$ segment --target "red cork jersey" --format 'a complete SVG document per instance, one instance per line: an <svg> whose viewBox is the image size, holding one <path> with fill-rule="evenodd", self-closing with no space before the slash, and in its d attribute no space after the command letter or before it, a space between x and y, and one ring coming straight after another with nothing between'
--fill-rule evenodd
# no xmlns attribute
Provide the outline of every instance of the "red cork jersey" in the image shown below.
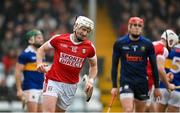
<svg viewBox="0 0 180 113"><path fill-rule="evenodd" d="M54 58L53 63L49 71L47 72L46 77L48 79L54 80L56 81L68 83L73 84L77 83L79 80L79 74L81 69L82 69L84 62L86 58L95 58L96 55L94 45L88 40L84 40L83 42L79 43L75 43L72 39L71 35L69 34L60 34L62 35L57 35L53 36L51 40L49 41L49 45L53 47L55 49L54 54Z"/></svg>

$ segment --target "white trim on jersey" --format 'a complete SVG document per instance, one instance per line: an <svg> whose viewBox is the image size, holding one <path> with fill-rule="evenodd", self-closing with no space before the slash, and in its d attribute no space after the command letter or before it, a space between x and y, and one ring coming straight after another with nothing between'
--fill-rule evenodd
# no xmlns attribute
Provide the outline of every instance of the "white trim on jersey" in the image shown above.
<svg viewBox="0 0 180 113"><path fill-rule="evenodd" d="M72 35L74 34L70 34L70 40L73 44L78 45L81 43L83 42L76 42L72 39Z"/></svg>

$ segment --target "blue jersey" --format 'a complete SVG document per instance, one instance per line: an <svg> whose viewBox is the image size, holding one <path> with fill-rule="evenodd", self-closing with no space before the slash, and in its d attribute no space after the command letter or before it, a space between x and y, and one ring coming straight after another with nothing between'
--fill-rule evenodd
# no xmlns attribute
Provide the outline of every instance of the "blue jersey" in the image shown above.
<svg viewBox="0 0 180 113"><path fill-rule="evenodd" d="M20 55L18 58L18 62L19 64L23 64L24 66L24 68L23 73L24 77L22 85L22 89L24 90L35 89L41 89L43 88L44 74L42 73L37 72L36 67L37 66L36 61L36 51L30 46L28 46Z"/></svg>
<svg viewBox="0 0 180 113"><path fill-rule="evenodd" d="M167 59L166 58L165 66L167 74L169 72L173 73L174 77L174 80L173 78L172 83L176 85L176 86L180 86L180 44L177 45L171 50ZM165 88L164 84L161 82L160 85L161 88ZM180 91L180 89L177 89L175 90Z"/></svg>
<svg viewBox="0 0 180 113"><path fill-rule="evenodd" d="M142 36L140 36L140 39L136 41L134 41L130 40L129 35L125 35L117 40L114 45L113 52L112 75L113 87L118 87L114 84L116 84L117 73L117 69L116 68L119 62L119 59L121 59L121 67L120 74L121 74L120 78L120 82L121 84L124 82L129 83L136 84L144 82L147 82L147 62L149 57L152 64L153 64L155 68L156 74L158 77L157 70L156 59L153 45L151 41ZM156 77L156 85L158 88L158 83L157 85L158 78Z"/></svg>

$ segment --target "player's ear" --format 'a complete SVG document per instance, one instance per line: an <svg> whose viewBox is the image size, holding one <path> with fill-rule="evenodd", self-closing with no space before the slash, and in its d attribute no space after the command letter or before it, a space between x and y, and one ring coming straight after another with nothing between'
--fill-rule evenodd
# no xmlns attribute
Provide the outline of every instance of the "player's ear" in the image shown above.
<svg viewBox="0 0 180 113"><path fill-rule="evenodd" d="M33 36L30 38L29 38L28 42L29 44L33 44L35 41L35 37Z"/></svg>

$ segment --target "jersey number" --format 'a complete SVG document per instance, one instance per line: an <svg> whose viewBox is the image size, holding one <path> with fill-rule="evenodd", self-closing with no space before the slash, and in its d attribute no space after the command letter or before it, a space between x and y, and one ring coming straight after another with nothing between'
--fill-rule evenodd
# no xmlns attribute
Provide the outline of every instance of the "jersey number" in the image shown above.
<svg viewBox="0 0 180 113"><path fill-rule="evenodd" d="M180 58L178 57L174 57L172 62L172 66L170 70L171 71L174 73L176 73L180 72Z"/></svg>

